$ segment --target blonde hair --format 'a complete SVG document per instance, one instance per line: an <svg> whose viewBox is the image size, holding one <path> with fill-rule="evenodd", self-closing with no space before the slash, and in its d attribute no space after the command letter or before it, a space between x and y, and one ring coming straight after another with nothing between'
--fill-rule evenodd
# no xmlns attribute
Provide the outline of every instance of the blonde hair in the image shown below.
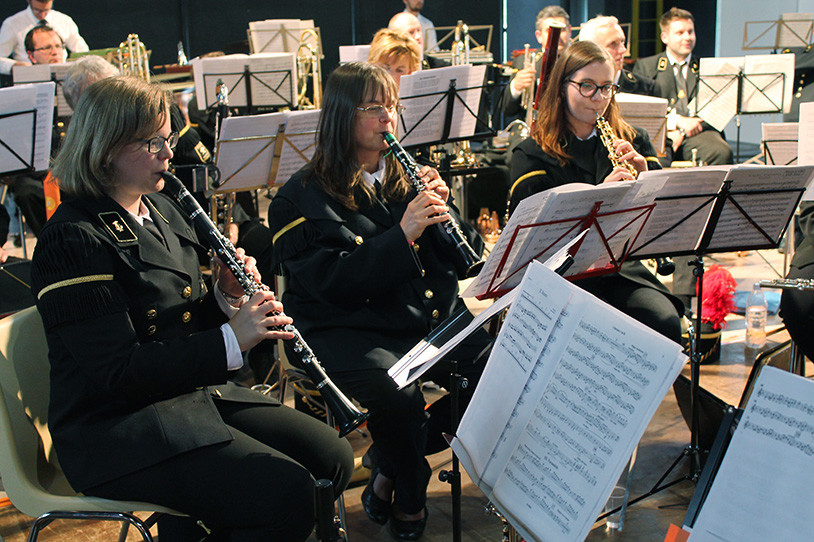
<svg viewBox="0 0 814 542"><path fill-rule="evenodd" d="M59 179L60 190L71 196L102 197L115 185L116 180L112 175L112 160L126 145L151 136L163 125L168 116L171 96L158 86L149 84L140 79L122 76L104 79L92 84L82 93L73 115L63 144L52 166L53 175Z"/></svg>
<svg viewBox="0 0 814 542"><path fill-rule="evenodd" d="M411 37L405 33L384 28L376 32L370 45L370 49L368 57L369 62L377 64L381 64L401 58L406 55L411 73L417 71L420 67L422 55L420 45Z"/></svg>

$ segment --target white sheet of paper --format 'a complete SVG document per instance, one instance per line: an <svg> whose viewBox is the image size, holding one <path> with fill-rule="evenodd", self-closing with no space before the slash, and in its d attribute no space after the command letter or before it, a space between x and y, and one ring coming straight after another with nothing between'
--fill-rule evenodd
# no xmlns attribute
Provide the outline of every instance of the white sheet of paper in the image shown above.
<svg viewBox="0 0 814 542"><path fill-rule="evenodd" d="M450 139L468 137L474 134L477 124L477 116L485 71L485 65L460 65L419 71L401 78L399 92L400 103L406 107L399 122L400 140L402 145L410 146L439 141L443 133L447 99L444 94L449 90L451 80L455 80L458 95L466 104L471 112L456 98L453 105L453 113L449 135Z"/></svg>
<svg viewBox="0 0 814 542"><path fill-rule="evenodd" d="M13 80L15 85L30 83L39 83L56 81L57 85L55 89L55 102L57 109L57 115L60 117L66 117L72 115L73 111L68 105L63 95L61 83L64 79L66 74L72 63L63 63L23 66L15 66L13 69Z"/></svg>
<svg viewBox="0 0 814 542"><path fill-rule="evenodd" d="M321 110L306 110L302 111L289 111L287 115L284 135L277 173L274 180L275 184L279 185L286 182L292 175L310 161L316 151L316 134Z"/></svg>
<svg viewBox="0 0 814 542"><path fill-rule="evenodd" d="M221 172L221 190L230 190L245 189L267 185L274 155L277 134L281 125L286 121L286 113L273 113L260 115L229 117L223 120L216 156L216 164Z"/></svg>
<svg viewBox="0 0 814 542"><path fill-rule="evenodd" d="M798 165L814 165L814 102L800 103L799 110L798 135ZM803 196L803 200L809 201L814 200L814 191L810 187Z"/></svg>
<svg viewBox="0 0 814 542"><path fill-rule="evenodd" d="M743 66L743 57L701 58L699 68L699 80L697 94L694 100L697 115L718 130L722 130L737 113L737 75Z"/></svg>
<svg viewBox="0 0 814 542"><path fill-rule="evenodd" d="M693 529L690 540L714 540L724 542L755 540L807 540L810 535L810 519L814 513L814 500L810 499L814 478L811 467L814 448L814 382L768 365L762 370Z"/></svg>
<svg viewBox="0 0 814 542"><path fill-rule="evenodd" d="M193 67L193 74L199 107L208 108L217 103L216 85L219 79L223 80L229 90L229 106L234 107L243 107L248 105L248 96L244 72L247 65L251 74L249 79L252 102L252 106L282 106L293 102L296 91L295 75L295 53L262 53L253 55L238 54L212 58L194 59L191 63Z"/></svg>
<svg viewBox="0 0 814 542"><path fill-rule="evenodd" d="M666 132L666 117L668 105L668 99L625 93L619 93L614 96L623 117L629 124L644 129L647 133L657 151L664 152L664 148Z"/></svg>
<svg viewBox="0 0 814 542"><path fill-rule="evenodd" d="M788 113L790 109L794 79L794 54L751 55L744 57L744 70L745 76L743 88L742 109L743 113L772 113L779 112Z"/></svg>
<svg viewBox="0 0 814 542"><path fill-rule="evenodd" d="M20 157L15 156L7 149L0 144L0 173L21 170L31 165L33 144L33 166L36 171L44 171L49 168L54 108L55 82L24 84L0 89L0 115L12 114L0 119L0 139ZM36 111L36 122L34 114L28 111ZM22 114L14 113L27 112Z"/></svg>
<svg viewBox="0 0 814 542"><path fill-rule="evenodd" d="M253 53L268 53L287 52L296 53L300 43L304 37L304 42L315 48L321 56L321 52L318 48L319 43L312 34L305 32L307 30L315 30L314 21L297 19L269 19L260 21L253 21L249 23L249 35Z"/></svg>
<svg viewBox="0 0 814 542"><path fill-rule="evenodd" d="M763 147L767 165L798 165L798 141L799 123L795 122L785 122L783 123L762 123L762 147Z"/></svg>
<svg viewBox="0 0 814 542"><path fill-rule="evenodd" d="M653 414L685 362L680 347L571 284L534 261L519 288L520 293L507 316L473 398L451 445L472 478L526 540L553 541L579 541L585 538Z"/></svg>
<svg viewBox="0 0 814 542"><path fill-rule="evenodd" d="M810 13L783 13L780 17L777 40L777 45L779 48L802 47L806 46L811 42L812 34L812 24L814 24L814 14Z"/></svg>
<svg viewBox="0 0 814 542"><path fill-rule="evenodd" d="M368 61L370 45L353 45L349 46L339 46L339 54L340 64L355 61L360 62L364 62Z"/></svg>

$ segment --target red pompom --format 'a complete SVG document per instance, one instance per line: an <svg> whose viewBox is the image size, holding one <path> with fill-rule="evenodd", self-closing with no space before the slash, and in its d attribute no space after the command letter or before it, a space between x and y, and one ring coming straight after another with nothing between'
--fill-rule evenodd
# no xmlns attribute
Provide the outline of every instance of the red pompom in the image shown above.
<svg viewBox="0 0 814 542"><path fill-rule="evenodd" d="M734 294L737 283L728 270L718 265L712 265L703 275L703 296L701 313L702 321L711 324L713 328L717 330L725 327L725 316L734 309Z"/></svg>

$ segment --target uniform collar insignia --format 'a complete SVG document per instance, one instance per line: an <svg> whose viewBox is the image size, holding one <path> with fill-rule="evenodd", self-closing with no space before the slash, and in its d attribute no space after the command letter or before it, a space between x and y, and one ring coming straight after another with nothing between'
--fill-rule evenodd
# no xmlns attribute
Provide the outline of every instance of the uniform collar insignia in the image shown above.
<svg viewBox="0 0 814 542"><path fill-rule="evenodd" d="M665 57L661 57L658 62L657 71L662 71L666 70L668 64L668 60L666 56Z"/></svg>
<svg viewBox="0 0 814 542"><path fill-rule="evenodd" d="M110 211L108 212L102 212L98 214L99 218L109 232L111 233L118 243L129 243L137 241L137 237L130 227L119 213L114 211Z"/></svg>

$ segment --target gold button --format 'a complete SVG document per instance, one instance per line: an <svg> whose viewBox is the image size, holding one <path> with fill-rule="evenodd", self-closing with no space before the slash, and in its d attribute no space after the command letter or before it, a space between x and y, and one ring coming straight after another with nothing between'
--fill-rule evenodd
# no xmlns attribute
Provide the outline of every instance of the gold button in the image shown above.
<svg viewBox="0 0 814 542"><path fill-rule="evenodd" d="M186 286L182 291L182 297L187 298L188 298L191 296L192 290L190 286Z"/></svg>
<svg viewBox="0 0 814 542"><path fill-rule="evenodd" d="M432 290L428 289L427 289L424 294L425 298L430 299L432 299L434 294Z"/></svg>
<svg viewBox="0 0 814 542"><path fill-rule="evenodd" d="M421 269L421 276L422 278L425 277L426 273L427 272L423 269Z"/></svg>
<svg viewBox="0 0 814 542"><path fill-rule="evenodd" d="M189 311L185 311L182 315L182 320L184 323L188 323L191 319L191 314Z"/></svg>
<svg viewBox="0 0 814 542"><path fill-rule="evenodd" d="M217 396L215 397L221 398L222 396L222 392L221 394L220 390L215 389L213 390L212 391L212 395Z"/></svg>
<svg viewBox="0 0 814 542"><path fill-rule="evenodd" d="M147 319L155 319L157 315L157 311L154 309L149 309L146 314Z"/></svg>
<svg viewBox="0 0 814 542"><path fill-rule="evenodd" d="M431 314L432 318L436 319L439 318L440 314L438 310L436 309L434 310L433 310Z"/></svg>
<svg viewBox="0 0 814 542"><path fill-rule="evenodd" d="M413 250L416 252L418 252L420 247L418 243L413 243Z"/></svg>
<svg viewBox="0 0 814 542"><path fill-rule="evenodd" d="M363 238L360 236L356 236L355 239L354 239L357 245L362 245L363 243Z"/></svg>
<svg viewBox="0 0 814 542"><path fill-rule="evenodd" d="M147 334L150 336L156 333L157 329L158 328L154 325L152 325L147 328Z"/></svg>

